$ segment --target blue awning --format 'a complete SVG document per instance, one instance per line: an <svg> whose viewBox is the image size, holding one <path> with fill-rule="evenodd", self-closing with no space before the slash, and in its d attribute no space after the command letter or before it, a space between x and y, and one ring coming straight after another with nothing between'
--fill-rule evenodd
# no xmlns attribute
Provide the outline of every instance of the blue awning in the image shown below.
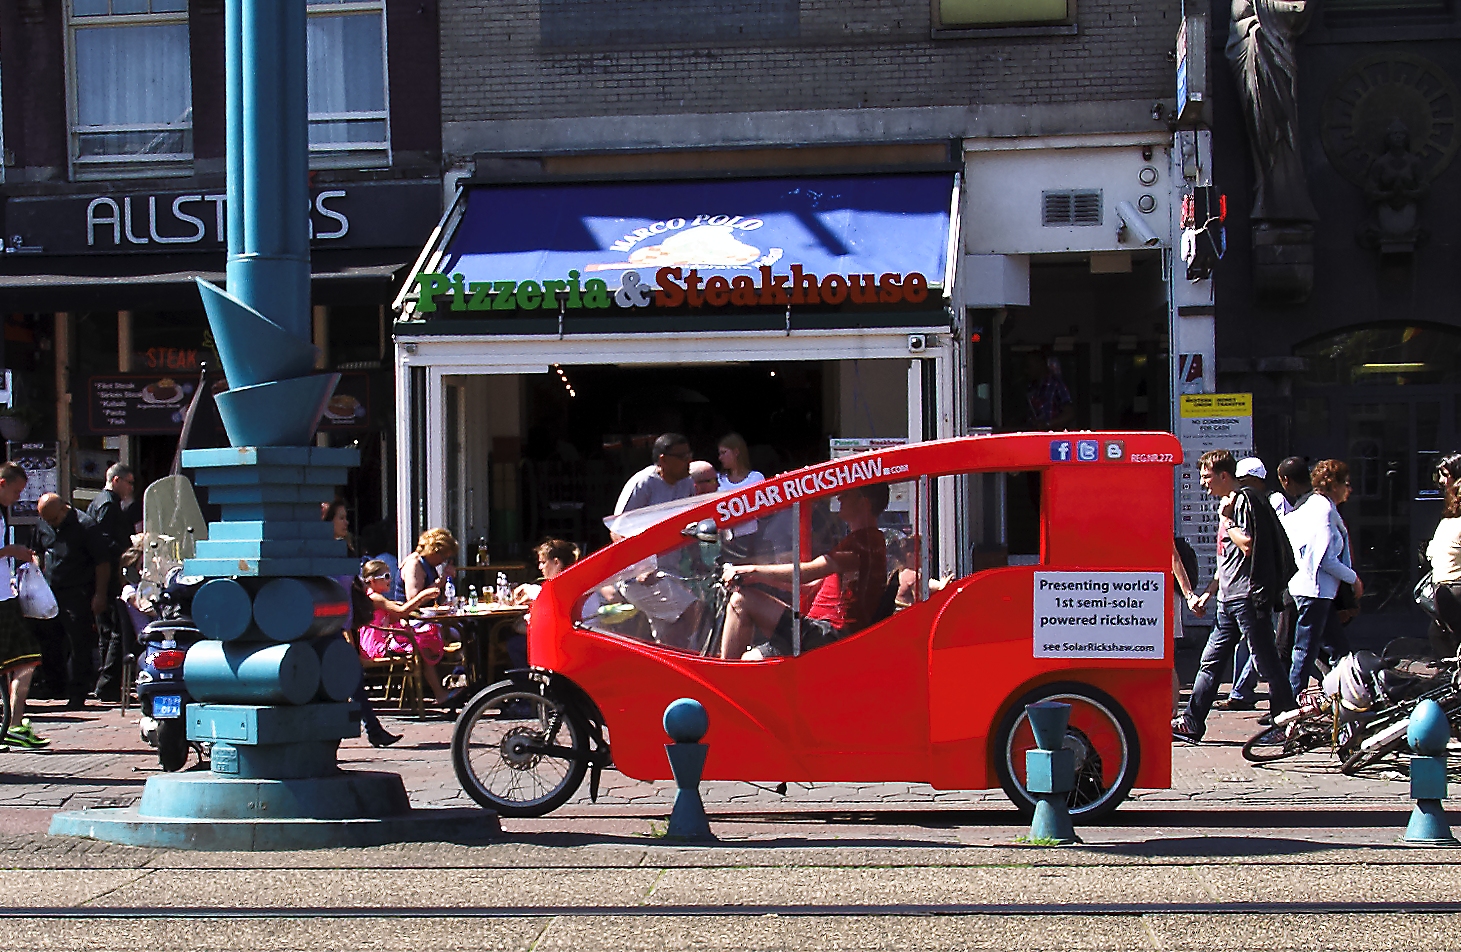
<svg viewBox="0 0 1461 952"><path fill-rule="evenodd" d="M815 274L921 273L930 287L943 287L949 254L954 172L736 180L471 186L454 229L440 236L439 255L427 254L425 270L463 275L466 281L555 281L576 270L584 280L601 276L614 288L628 269L638 270L647 282L660 267L696 269L705 274L790 274L793 264Z"/></svg>

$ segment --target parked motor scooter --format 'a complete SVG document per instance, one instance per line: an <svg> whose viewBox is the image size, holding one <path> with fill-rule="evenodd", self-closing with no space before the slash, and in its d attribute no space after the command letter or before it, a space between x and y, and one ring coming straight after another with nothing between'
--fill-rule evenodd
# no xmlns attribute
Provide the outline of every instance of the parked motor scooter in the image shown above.
<svg viewBox="0 0 1461 952"><path fill-rule="evenodd" d="M186 735L187 709L192 700L184 685L183 666L186 650L203 637L191 618L191 599L205 579L180 575L180 569L172 575L158 597L155 609L157 618L148 624L139 636L143 646L137 664L136 692L142 709L141 727L142 739L157 749L161 765L165 771L178 771L186 764L190 745Z"/></svg>

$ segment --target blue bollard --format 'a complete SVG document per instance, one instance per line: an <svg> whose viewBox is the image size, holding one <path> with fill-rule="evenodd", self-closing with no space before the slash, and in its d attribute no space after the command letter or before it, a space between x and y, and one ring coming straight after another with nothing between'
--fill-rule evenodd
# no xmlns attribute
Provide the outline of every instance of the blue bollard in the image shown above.
<svg viewBox="0 0 1461 952"><path fill-rule="evenodd" d="M1420 701L1412 713L1407 730L1407 741L1414 752L1410 764L1410 795L1416 802L1403 839L1407 844L1439 846L1459 845L1448 826L1442 801L1447 795L1446 764L1446 749L1451 733L1447 717L1438 703L1430 698Z"/></svg>
<svg viewBox="0 0 1461 952"><path fill-rule="evenodd" d="M1051 701L1042 701L1027 706L1026 711L1038 748L1026 752L1026 788L1036 801L1028 839L1042 844L1051 843L1065 845L1080 842L1074 833L1068 807L1068 795L1074 786L1074 753L1063 746L1071 710L1070 705Z"/></svg>
<svg viewBox="0 0 1461 952"><path fill-rule="evenodd" d="M668 705L663 716L663 728L675 743L665 745L677 789L666 835L668 839L695 842L713 842L717 840L710 828L698 787L709 748L699 742L708 730L708 716L703 706L695 699L681 698Z"/></svg>

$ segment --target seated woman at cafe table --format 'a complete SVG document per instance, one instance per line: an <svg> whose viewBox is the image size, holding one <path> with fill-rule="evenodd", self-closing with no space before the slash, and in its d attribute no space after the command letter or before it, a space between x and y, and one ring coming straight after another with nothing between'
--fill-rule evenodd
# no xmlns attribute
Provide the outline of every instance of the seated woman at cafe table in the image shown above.
<svg viewBox="0 0 1461 952"><path fill-rule="evenodd" d="M416 548L400 564L401 591L392 591L392 596L400 601L409 600L427 587L437 587L451 567L441 568L456 556L459 546L451 532L443 528L435 528L424 531L419 537Z"/></svg>
<svg viewBox="0 0 1461 952"><path fill-rule="evenodd" d="M803 598L813 595L811 607L801 618L801 648L807 651L851 634L868 625L873 617L887 580L886 544L876 522L888 504L889 490L886 483L846 489L838 495L840 519L847 525L848 533L832 550L800 565ZM789 600L794 565L726 564L722 577L731 590L722 637L721 659L760 660L792 654L792 614L788 603L761 588L745 587L757 583L786 592Z"/></svg>
<svg viewBox="0 0 1461 952"><path fill-rule="evenodd" d="M419 648L423 674L439 705L449 700L436 666L442 661L445 652L439 624L409 623L409 615L422 606L434 602L440 592L434 587L425 588L403 603L390 600L386 595L390 582L389 568L383 561L371 560L363 567L361 576L374 611L369 622L360 626L358 639L359 649L363 655L375 659L396 655L407 655Z"/></svg>

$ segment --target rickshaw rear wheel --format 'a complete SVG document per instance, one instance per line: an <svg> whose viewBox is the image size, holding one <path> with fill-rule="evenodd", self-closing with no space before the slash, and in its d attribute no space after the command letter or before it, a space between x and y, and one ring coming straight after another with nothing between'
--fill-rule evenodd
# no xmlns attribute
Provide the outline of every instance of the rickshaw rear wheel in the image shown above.
<svg viewBox="0 0 1461 952"><path fill-rule="evenodd" d="M1072 818L1087 822L1106 817L1125 800L1135 781L1140 761L1140 745L1134 723L1124 709L1108 693L1079 682L1060 682L1040 686L1020 698L1006 713L994 737L993 752L997 776L1010 801L1026 816L1033 813L1035 801L1024 785L1025 753L1035 746L1025 707L1038 701L1057 701L1073 706L1064 746L1075 753L1076 783L1067 800Z"/></svg>
<svg viewBox="0 0 1461 952"><path fill-rule="evenodd" d="M544 694L535 683L511 682L486 687L466 705L454 728L451 746L453 768L465 792L480 805L506 817L539 817L568 802L582 783L589 761L588 724L573 702L550 693Z"/></svg>

